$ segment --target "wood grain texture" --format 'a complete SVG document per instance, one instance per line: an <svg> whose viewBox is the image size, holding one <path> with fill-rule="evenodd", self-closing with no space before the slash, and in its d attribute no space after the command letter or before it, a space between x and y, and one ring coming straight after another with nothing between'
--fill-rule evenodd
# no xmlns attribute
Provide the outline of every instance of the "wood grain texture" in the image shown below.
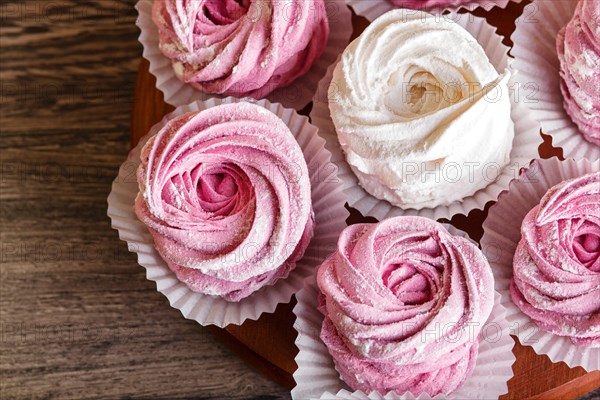
<svg viewBox="0 0 600 400"><path fill-rule="evenodd" d="M297 349L294 345L296 334L293 328L294 316L292 312L293 304L280 305L274 314L265 314L257 321L248 321L240 326L230 326L225 329L211 327L210 331L241 357L265 375L291 389L295 384L291 376L297 367L294 361ZM600 386L600 372L586 374L584 368L570 368L563 363L552 363L547 356L538 356L531 347L525 347L516 343L513 351L518 360L513 367L515 377L509 381L509 393L501 399L522 399L532 397L540 399L574 399ZM132 145L148 132L151 127L173 108L163 102L162 94L154 88L155 80L148 70L149 65L146 60L141 60L137 81L136 96L132 116ZM481 11L475 12L479 16L486 17L490 23L498 28L498 32L505 37L505 45L511 45L509 38L515 26L513 21L522 13L528 2L520 4L511 3L506 10L494 10L488 13ZM473 239L480 240L483 233L481 226L489 208L494 203L489 203L484 210L474 210L467 216L455 216L450 223L469 233ZM552 147L550 137L543 135L545 141L540 147L540 153L545 159L554 156L562 157L562 150ZM373 218L366 218L350 207L351 214L347 223L374 222ZM367 20L353 15L354 38L367 26ZM306 115L310 109L310 106L300 112Z"/></svg>
<svg viewBox="0 0 600 400"><path fill-rule="evenodd" d="M266 399L289 398L288 390L259 374L215 340L205 328L183 318L157 290L112 228L106 214L106 200L113 180L130 147L130 118L137 71L141 55L133 1L100 0L96 1L64 0L0 1L0 399L139 398Z"/></svg>

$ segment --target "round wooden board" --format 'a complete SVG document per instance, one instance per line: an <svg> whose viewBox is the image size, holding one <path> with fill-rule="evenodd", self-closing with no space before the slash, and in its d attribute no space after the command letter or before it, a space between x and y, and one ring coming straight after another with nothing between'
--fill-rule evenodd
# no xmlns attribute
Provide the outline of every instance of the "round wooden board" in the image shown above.
<svg viewBox="0 0 600 400"><path fill-rule="evenodd" d="M266 376L290 389L296 386L292 376L297 367L294 360L298 350L295 346L296 333L293 327L294 317L292 310L296 303L294 298L291 303L279 305L274 314L263 314L258 321L248 321L240 326L231 325L223 329L212 326L207 328L230 349ZM502 399L573 399L597 388L600 384L600 371L588 373L581 367L571 369L564 363L552 363L547 356L538 356L531 347L524 347L515 341L514 353L518 359L513 366L514 376L508 383L509 391ZM132 147L166 114L172 111L173 107L164 103L162 93L155 88L155 79L149 72L149 63L143 58L139 67L132 116L131 143ZM490 23L498 28L498 33L505 37L504 44L511 45L509 38L515 27L514 21L522 12L528 1L519 4L511 3L505 10L495 9L489 12L477 11L476 15L485 17ZM456 216L450 221L453 225L468 232L473 239L479 240L483 233L481 226L491 202L484 211L476 210L465 216ZM539 150L544 159L555 155L562 158L562 150L553 148L549 137L544 135L544 143ZM374 218L366 218L353 209L349 208L351 214L347 222L350 224L360 222L375 222ZM369 24L366 20L353 14L354 38ZM310 110L310 105L300 112L307 115Z"/></svg>

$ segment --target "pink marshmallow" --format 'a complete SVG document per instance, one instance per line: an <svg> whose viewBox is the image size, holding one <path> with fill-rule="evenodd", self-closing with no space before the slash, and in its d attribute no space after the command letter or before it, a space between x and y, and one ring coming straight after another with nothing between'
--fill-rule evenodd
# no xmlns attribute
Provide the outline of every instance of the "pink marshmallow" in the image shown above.
<svg viewBox="0 0 600 400"><path fill-rule="evenodd" d="M432 396L457 390L469 377L475 365L479 346L479 333L490 315L494 300L494 283L490 267L480 250L467 239L449 234L445 228L437 222L422 217L396 217L374 224L359 224L350 226L343 231L339 239L337 251L326 260L318 270L317 281L320 290L319 309L325 316L320 337L326 345L343 380L355 390L404 393L408 390L415 395L426 393Z"/></svg>
<svg viewBox="0 0 600 400"><path fill-rule="evenodd" d="M158 252L181 281L194 291L222 297L229 301L237 301L287 276L302 256L312 237L314 222L311 204L311 189L308 171L301 149L288 128L276 115L261 107L248 103L236 103L218 106L199 112L191 112L170 120L143 148L137 176L140 192L136 199L135 210L140 220L148 226Z"/></svg>
<svg viewBox="0 0 600 400"><path fill-rule="evenodd" d="M566 111L586 139L593 144L600 146L600 0L580 0L577 6L573 17L567 25L560 30L557 36L557 49L560 65L560 86L564 99L563 105Z"/></svg>
<svg viewBox="0 0 600 400"><path fill-rule="evenodd" d="M153 7L153 20L159 29L160 49L172 62L174 70L179 79L206 93L263 98L274 90L288 85L307 72L326 47L329 29L324 0L307 1L303 0L282 1L230 0L155 0Z"/></svg>
<svg viewBox="0 0 600 400"><path fill-rule="evenodd" d="M600 347L600 172L564 182L550 189L538 205L527 214L521 226L521 238L514 257L513 271L514 275L511 284L511 293L514 303L541 328L556 335L569 337L574 344Z"/></svg>

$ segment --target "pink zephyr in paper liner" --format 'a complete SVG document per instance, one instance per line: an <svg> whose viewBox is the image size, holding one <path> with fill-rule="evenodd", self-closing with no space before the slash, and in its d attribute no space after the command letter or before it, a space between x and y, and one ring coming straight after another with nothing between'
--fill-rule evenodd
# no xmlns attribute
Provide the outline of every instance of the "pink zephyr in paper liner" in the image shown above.
<svg viewBox="0 0 600 400"><path fill-rule="evenodd" d="M439 1L428 1L429 6L423 6L424 0L396 0L396 4L391 0L346 0L346 2L354 11L358 15L365 17L367 20L372 21L383 14L391 10L398 8L408 8L433 13L456 12L462 10L467 10L472 11L478 8L482 8L487 11L495 7L505 8L509 2L519 3L523 0L482 0L484 1L475 0L469 1L461 0L454 2L459 4L452 5L450 1L445 0Z"/></svg>
<svg viewBox="0 0 600 400"><path fill-rule="evenodd" d="M289 302L292 295L302 288L306 278L310 276L327 255L334 251L339 234L346 226L345 220L348 214L344 206L346 201L341 184L336 175L337 169L330 159L331 155L324 147L324 140L318 136L316 128L308 122L308 118L298 115L295 111L265 100L252 101L226 98L199 101L178 108L153 127L148 135L130 152L127 160L121 167L108 198L108 215L111 219L113 228L119 230L119 237L128 243L128 250L138 254L138 263L146 269L147 279L156 282L158 291L167 297L172 307L179 309L186 318L194 320L203 325L215 325L222 327L232 324L239 325L247 319L255 320L263 313L272 313L278 304ZM140 161L140 152L147 139L155 134L171 119L191 111L199 111L222 104L250 101L274 113L287 125L302 149L310 177L312 205L315 216L314 235L302 258L287 278L278 280L274 285L265 287L238 302L229 302L219 297L193 292L177 278L156 250L148 229L137 217L134 211L134 202L139 190L136 174Z"/></svg>
<svg viewBox="0 0 600 400"><path fill-rule="evenodd" d="M347 161L339 142L335 128L331 119L328 101L329 88L335 64L329 68L327 75L321 81L317 92L313 100L313 108L310 115L312 123L319 127L319 133L327 142L326 146L332 153L332 161L338 165L338 175L343 182L350 206L359 210L362 214L374 217L380 220L391 217L403 215L414 215L437 219L444 218L448 219L457 214L467 215L472 209L483 209L488 202L495 201L500 193L507 188L510 181L518 176L520 170L528 166L531 160L538 158L538 148L542 141L539 131L539 125L530 116L530 112L523 102L520 91L511 92L511 115L514 125L515 133L510 154L510 161L488 185L473 195L447 205L441 205L433 208L411 209L403 209L395 206L370 194L361 187L357 178ZM471 33L483 48L491 63L500 74L511 66L512 59L508 55L508 48L502 44L502 37L497 34L494 27L490 26L484 19L468 14L451 14L440 18L449 18ZM508 85L510 91L514 87L514 75L519 73L512 70L513 75Z"/></svg>
<svg viewBox="0 0 600 400"><path fill-rule="evenodd" d="M348 44L352 31L351 12L343 0L325 0L326 11L330 27L329 38L325 49L321 56L317 59L309 71L286 87L280 88L269 94L266 99L273 103L280 103L286 107L299 110L305 107L311 100L317 88L319 82L325 74L328 68ZM156 86L164 95L165 102L175 106L185 105L196 100L204 100L214 97L225 97L220 95L201 92L177 78L170 59L164 56L159 47L159 40L158 29L152 19L152 10L153 0L139 0L136 5L139 15L136 22L141 31L139 40L143 47L143 55L150 63L150 73L156 77Z"/></svg>
<svg viewBox="0 0 600 400"><path fill-rule="evenodd" d="M354 391L342 381L331 356L320 337L323 316L317 309L319 291L313 278L307 280L305 288L296 295L298 302L293 311L296 316L294 327L298 333L296 342L299 352L295 359L298 366L294 376L297 385L292 391L292 399L378 399L393 400L432 399L426 393L416 397L410 393L399 393L391 392L383 394L375 392L367 393L360 391ZM483 329L476 364L472 373L461 388L446 396L441 394L432 398L464 399L468 398L485 399L496 398L508 392L507 382L513 376L512 365L515 360L512 350L514 342L510 335L509 326L506 320L506 310L500 303L500 295L495 293L492 311ZM447 224L442 224L451 234L467 237L465 233Z"/></svg>
<svg viewBox="0 0 600 400"><path fill-rule="evenodd" d="M562 162L555 158L544 160L536 160L519 178L512 182L508 191L502 194L495 205L491 207L487 218L483 225L484 233L481 244L494 273L496 289L501 295L501 303L507 310L507 320L511 328L511 333L517 336L521 344L531 346L539 354L545 354L554 362L564 361L569 367L581 366L588 371L600 369L600 348L573 345L569 338L556 335L539 328L536 323L516 306L511 298L510 285L513 275L513 259L516 248L521 238L521 225L528 212L537 205L550 188L566 180L582 176L600 170L600 160L594 161L568 159Z"/></svg>
<svg viewBox="0 0 600 400"><path fill-rule="evenodd" d="M531 111L532 117L540 122L543 132L552 136L553 146L562 148L564 157L577 159L584 158L595 160L600 158L600 147L586 140L565 110L563 104L563 95L560 89L559 61L556 44L556 38L558 33L572 18L578 0L564 0L542 1L537 0L526 6L523 16L517 20L516 29L511 38L514 43L511 53L515 59L513 66L519 73L516 78L527 100L526 105Z"/></svg>

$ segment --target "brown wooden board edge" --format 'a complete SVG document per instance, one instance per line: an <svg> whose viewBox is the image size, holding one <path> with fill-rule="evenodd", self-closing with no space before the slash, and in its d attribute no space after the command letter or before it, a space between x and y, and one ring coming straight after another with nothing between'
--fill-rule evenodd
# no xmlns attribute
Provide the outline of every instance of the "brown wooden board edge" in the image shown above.
<svg viewBox="0 0 600 400"><path fill-rule="evenodd" d="M528 398L527 400L565 400L576 399L588 393L600 388L600 371L592 371L569 382L545 392Z"/></svg>
<svg viewBox="0 0 600 400"><path fill-rule="evenodd" d="M261 355L253 351L231 334L225 329L210 325L206 327L211 334L230 351L243 360L250 366L268 378L290 390L294 388L296 384L292 376L286 371L271 363Z"/></svg>

